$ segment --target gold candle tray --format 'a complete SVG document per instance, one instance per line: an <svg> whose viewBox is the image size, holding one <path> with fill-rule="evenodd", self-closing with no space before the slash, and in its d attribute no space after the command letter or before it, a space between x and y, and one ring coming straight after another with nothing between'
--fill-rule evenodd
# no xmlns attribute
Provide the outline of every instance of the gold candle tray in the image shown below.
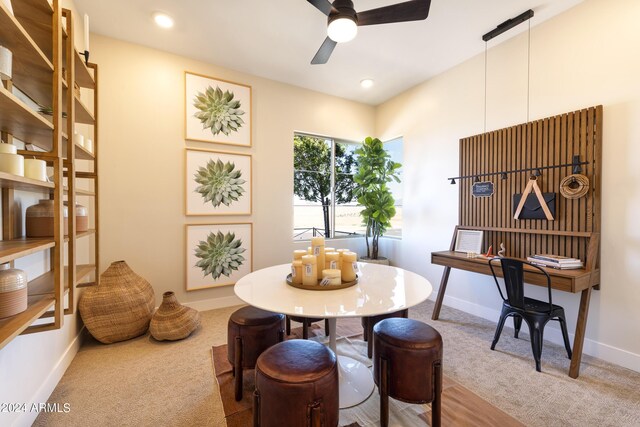
<svg viewBox="0 0 640 427"><path fill-rule="evenodd" d="M292 275L288 274L286 278L286 283L291 286L299 289L319 291L326 291L342 289L350 287L356 285L358 282L358 276L354 281L346 282L343 281L341 285L321 285L321 280L318 280L318 285L312 285L294 284L292 281Z"/></svg>

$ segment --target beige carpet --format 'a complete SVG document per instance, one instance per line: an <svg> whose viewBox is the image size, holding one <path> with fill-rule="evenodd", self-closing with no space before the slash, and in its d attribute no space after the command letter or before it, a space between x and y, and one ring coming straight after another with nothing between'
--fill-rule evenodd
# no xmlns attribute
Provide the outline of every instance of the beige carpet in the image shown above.
<svg viewBox="0 0 640 427"><path fill-rule="evenodd" d="M147 336L112 345L102 345L88 338L49 399L50 403L70 403L70 413L41 413L34 425L45 426L225 426L224 415L211 364L211 347L226 343L226 325L228 317L235 307L201 313L203 327L187 340L173 343L157 343ZM439 321L430 321L433 303L427 302L410 311L410 317L426 321L440 331L444 339L444 367L446 375L528 426L640 426L640 374L584 355L580 376L576 381L567 376L569 362L562 347L545 342L542 360L542 373L536 373L526 332L519 340L513 339L511 329L505 329L496 351L489 350L495 324L459 311L444 307Z"/></svg>

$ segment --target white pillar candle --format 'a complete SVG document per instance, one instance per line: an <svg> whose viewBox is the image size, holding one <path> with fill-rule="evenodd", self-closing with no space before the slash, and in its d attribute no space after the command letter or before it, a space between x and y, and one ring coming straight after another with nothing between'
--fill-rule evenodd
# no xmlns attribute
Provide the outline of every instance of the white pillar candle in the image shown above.
<svg viewBox="0 0 640 427"><path fill-rule="evenodd" d="M0 171L8 173L19 176L24 176L24 160L23 156L15 154L8 153L4 153L0 152ZM3 145L9 145L7 144L0 144Z"/></svg>
<svg viewBox="0 0 640 427"><path fill-rule="evenodd" d="M324 237L314 237L311 239L312 249L312 254L317 257L317 262L319 266L317 273L317 278L318 280L322 279L322 271L325 265L325 241Z"/></svg>
<svg viewBox="0 0 640 427"><path fill-rule="evenodd" d="M44 160L34 159L24 159L24 177L47 182L46 167L46 163Z"/></svg>
<svg viewBox="0 0 640 427"><path fill-rule="evenodd" d="M303 255L304 256L308 254L309 253L305 250L294 250L293 253L293 260L301 260Z"/></svg>
<svg viewBox="0 0 640 427"><path fill-rule="evenodd" d="M84 45L85 51L89 51L90 50L89 45L89 18L87 14L85 14L84 17Z"/></svg>
<svg viewBox="0 0 640 427"><path fill-rule="evenodd" d="M294 260L292 263L292 269L291 273L292 277L292 282L295 284L302 284L303 282L303 265L301 260Z"/></svg>
<svg viewBox="0 0 640 427"><path fill-rule="evenodd" d="M346 282L351 282L356 279L357 267L357 254L352 252L344 252L342 256L342 269L341 267L342 279Z"/></svg>
<svg viewBox="0 0 640 427"><path fill-rule="evenodd" d="M306 255L301 258L302 263L303 285L310 286L314 286L318 284L317 261L316 257L313 255Z"/></svg>
<svg viewBox="0 0 640 427"><path fill-rule="evenodd" d="M78 145L82 147L85 147L85 144L84 135L77 133L75 133L74 137L76 145Z"/></svg>
<svg viewBox="0 0 640 427"><path fill-rule="evenodd" d="M322 273L323 278L321 284L326 285L334 286L341 285L341 270L335 269L325 269Z"/></svg>
<svg viewBox="0 0 640 427"><path fill-rule="evenodd" d="M325 269L339 269L339 260L340 254L337 252L332 252L334 251L328 252L329 251L325 252Z"/></svg>
<svg viewBox="0 0 640 427"><path fill-rule="evenodd" d="M8 49L3 46L0 46L0 80L11 80L12 76L12 52Z"/></svg>
<svg viewBox="0 0 640 427"><path fill-rule="evenodd" d="M4 143L0 143L0 153L11 154L17 154L17 147L11 144Z"/></svg>

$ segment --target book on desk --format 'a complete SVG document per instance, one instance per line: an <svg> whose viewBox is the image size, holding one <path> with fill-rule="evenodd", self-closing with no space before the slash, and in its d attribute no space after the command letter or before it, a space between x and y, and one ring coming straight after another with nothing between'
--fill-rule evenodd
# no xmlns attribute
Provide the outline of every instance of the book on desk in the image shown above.
<svg viewBox="0 0 640 427"><path fill-rule="evenodd" d="M531 262L532 264L537 265L543 267L548 267L556 269L564 270L573 269L579 269L585 267L580 259L550 254L535 254L527 257L527 261Z"/></svg>

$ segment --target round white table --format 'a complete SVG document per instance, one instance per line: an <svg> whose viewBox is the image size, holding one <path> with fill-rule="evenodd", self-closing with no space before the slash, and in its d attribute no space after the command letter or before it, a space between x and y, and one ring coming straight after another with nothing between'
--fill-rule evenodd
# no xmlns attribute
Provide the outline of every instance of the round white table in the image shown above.
<svg viewBox="0 0 640 427"><path fill-rule="evenodd" d="M237 296L248 304L263 309L288 315L329 319L330 329L330 347L336 354L336 319L342 317L358 317L378 315L399 311L416 305L426 300L432 292L432 286L427 279L417 274L395 267L359 262L358 285L343 289L323 291L303 290L287 285L285 279L291 270L291 264L284 264L255 271L241 278L235 285L234 290ZM346 356L338 356L340 385L339 389L340 409L354 406L364 401L371 395L375 387L371 372L364 364Z"/></svg>

